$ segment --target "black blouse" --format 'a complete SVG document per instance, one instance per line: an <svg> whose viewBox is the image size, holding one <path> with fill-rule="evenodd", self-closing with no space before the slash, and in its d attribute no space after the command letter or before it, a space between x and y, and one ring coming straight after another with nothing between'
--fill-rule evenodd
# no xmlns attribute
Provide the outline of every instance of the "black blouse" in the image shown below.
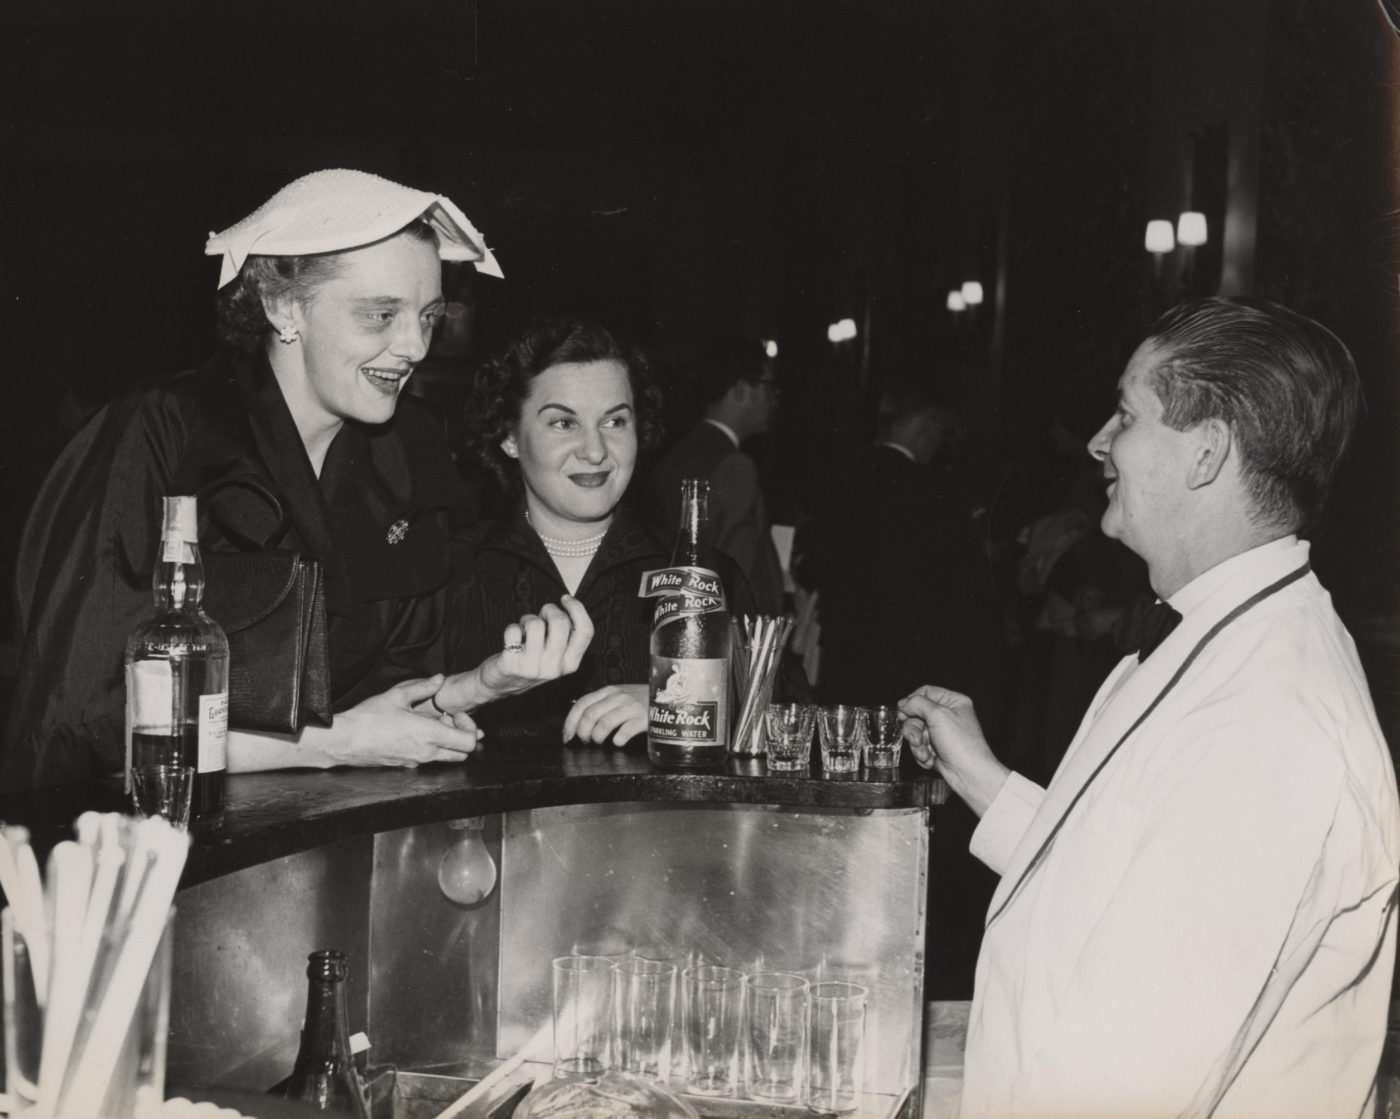
<svg viewBox="0 0 1400 1119"><path fill-rule="evenodd" d="M638 597L643 572L668 565L672 545L664 541L624 503L617 509L607 533L574 592L594 623L594 637L577 671L516 696L491 703L473 714L491 742L523 737L560 736L567 711L578 698L607 684L646 684L649 676L649 641L654 600ZM504 627L568 593L556 566L527 522L521 505L508 518L475 526L460 542L459 561L476 585L469 630L457 642L472 664L501 649ZM751 588L734 562L722 554L717 557L731 612L752 613L755 609Z"/></svg>
<svg viewBox="0 0 1400 1119"><path fill-rule="evenodd" d="M317 478L265 355L248 361L222 354L197 370L154 382L106 406L71 440L42 486L22 539L16 571L23 653L0 760L0 787L20 788L120 770L124 749L123 652L127 635L151 608L150 580L159 538L162 495L205 493L198 526L204 555L253 548L273 535L277 518L265 499L229 480L251 476L279 498L291 519L277 546L319 558L325 567L334 708L344 709L402 679L468 667L447 644L446 619L461 616L463 589L451 580L449 537L467 515L468 497L431 418L410 400L401 401L393 422L375 428L346 423L335 437Z"/></svg>

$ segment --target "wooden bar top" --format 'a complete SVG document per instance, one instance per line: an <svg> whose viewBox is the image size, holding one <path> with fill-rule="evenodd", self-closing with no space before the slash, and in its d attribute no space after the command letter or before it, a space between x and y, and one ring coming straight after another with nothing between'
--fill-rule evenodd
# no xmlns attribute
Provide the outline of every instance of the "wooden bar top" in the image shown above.
<svg viewBox="0 0 1400 1119"><path fill-rule="evenodd" d="M768 804L795 807L862 810L933 807L945 802L949 793L942 779L906 758L900 771L862 770L858 775L825 777L814 746L812 767L791 773L769 774L762 759L732 758L719 768L687 771L654 767L643 748L561 747L557 742L517 741L489 743L462 764L438 764L409 769L288 770L229 776L225 811L216 821L197 821L192 828L193 845L181 885L188 886L244 868L356 836L456 818L559 805L631 801L690 803ZM27 825L40 854L71 833L71 822L82 810L128 811L118 780L84 782L0 797L0 820Z"/></svg>

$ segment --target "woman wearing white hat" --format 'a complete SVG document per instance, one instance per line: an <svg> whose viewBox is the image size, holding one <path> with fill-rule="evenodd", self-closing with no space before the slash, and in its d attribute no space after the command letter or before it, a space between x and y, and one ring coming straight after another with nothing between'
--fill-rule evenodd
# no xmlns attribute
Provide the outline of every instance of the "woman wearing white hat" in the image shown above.
<svg viewBox="0 0 1400 1119"><path fill-rule="evenodd" d="M457 609L467 599L451 570L449 538L466 514L467 496L430 417L397 401L443 310L439 259L469 260L490 276L501 273L479 233L448 199L352 170L310 174L286 187L248 218L210 239L205 251L222 257L219 305L221 353L201 369L151 384L108 406L75 437L49 475L25 531L18 566L20 621L26 637L0 765L0 786L27 787L121 769L124 737L122 650L127 635L149 608L161 495L200 493L200 547L207 560L270 547L316 558L324 568L333 720L281 735L230 727L229 771L300 766L405 765L462 759L477 746L471 709L576 669L593 631L583 607L569 596L505 628L500 650L473 668L458 662L464 631L474 623ZM220 568L210 563L211 592Z"/></svg>

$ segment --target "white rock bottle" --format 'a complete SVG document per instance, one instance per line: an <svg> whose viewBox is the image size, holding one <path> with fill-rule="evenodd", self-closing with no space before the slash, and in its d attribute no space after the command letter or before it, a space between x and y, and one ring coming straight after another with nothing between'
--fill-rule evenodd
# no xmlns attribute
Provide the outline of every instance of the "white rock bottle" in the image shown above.
<svg viewBox="0 0 1400 1119"><path fill-rule="evenodd" d="M126 709L126 764L128 775L133 765L182 764L196 769L191 806L192 819L217 814L224 806L228 723L229 646L222 629L203 610L204 572L198 545L196 499L191 496L164 497L161 542L152 578L154 608L130 634L125 651Z"/></svg>
<svg viewBox="0 0 1400 1119"><path fill-rule="evenodd" d="M728 755L730 619L707 531L709 487L704 480L683 479L681 520L669 568L645 573L640 594L657 599L650 642L648 753L654 764L676 767L708 767L723 763Z"/></svg>

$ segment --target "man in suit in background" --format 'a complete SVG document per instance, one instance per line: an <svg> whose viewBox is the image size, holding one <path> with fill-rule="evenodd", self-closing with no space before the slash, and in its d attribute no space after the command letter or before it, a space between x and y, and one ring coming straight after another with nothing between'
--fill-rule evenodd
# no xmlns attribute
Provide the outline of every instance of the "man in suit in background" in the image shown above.
<svg viewBox="0 0 1400 1119"><path fill-rule="evenodd" d="M779 614L783 607L783 573L770 533L770 525L754 461L739 448L744 438L766 432L778 400L777 378L760 344L756 340L736 339L717 344L707 352L700 376L705 402L704 419L662 459L653 472L650 493L652 511L657 523L674 531L678 525L680 484L683 478L699 478L710 482L709 519L712 543L738 563L750 582L758 608L762 613Z"/></svg>
<svg viewBox="0 0 1400 1119"><path fill-rule="evenodd" d="M1001 706L1005 632L996 607L990 563L974 525L972 506L951 471L950 460L960 432L957 414L920 387L888 391L882 401L874 443L840 476L824 499L802 556L802 580L818 592L818 616L821 623L819 693L825 701L861 704L892 703L928 680L952 680L985 711Z"/></svg>

